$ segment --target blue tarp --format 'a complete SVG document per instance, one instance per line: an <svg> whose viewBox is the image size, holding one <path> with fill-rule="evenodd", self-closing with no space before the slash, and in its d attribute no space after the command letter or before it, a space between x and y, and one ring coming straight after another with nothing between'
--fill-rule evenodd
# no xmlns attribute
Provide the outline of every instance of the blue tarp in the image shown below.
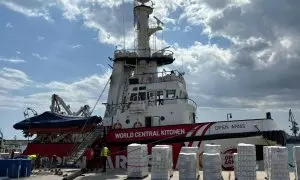
<svg viewBox="0 0 300 180"><path fill-rule="evenodd" d="M78 126L79 127L83 126L86 122L86 125L91 125L95 123L100 123L101 121L101 116L100 118L96 116L86 117L80 117L64 115L53 113L48 111L39 115L29 118L17 123L13 126L16 129L21 130L33 128L66 128Z"/></svg>

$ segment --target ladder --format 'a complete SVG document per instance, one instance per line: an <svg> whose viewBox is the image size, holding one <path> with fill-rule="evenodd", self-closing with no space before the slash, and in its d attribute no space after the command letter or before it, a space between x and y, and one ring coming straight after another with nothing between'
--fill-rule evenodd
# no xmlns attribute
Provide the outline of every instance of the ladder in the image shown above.
<svg viewBox="0 0 300 180"><path fill-rule="evenodd" d="M71 155L66 161L66 164L70 165L74 165L83 155L87 147L91 146L96 140L99 137L103 138L104 136L104 127L101 121L101 124L95 128L92 132L85 137L82 141L75 149Z"/></svg>

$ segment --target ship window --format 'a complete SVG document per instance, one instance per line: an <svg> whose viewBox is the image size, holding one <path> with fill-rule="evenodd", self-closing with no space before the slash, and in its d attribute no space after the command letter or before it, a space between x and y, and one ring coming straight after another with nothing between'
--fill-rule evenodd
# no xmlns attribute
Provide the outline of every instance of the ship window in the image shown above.
<svg viewBox="0 0 300 180"><path fill-rule="evenodd" d="M131 93L130 100L131 101L137 101L137 93Z"/></svg>
<svg viewBox="0 0 300 180"><path fill-rule="evenodd" d="M156 98L157 100L156 105L163 105L163 97L164 99L163 95L163 91L157 91L157 95Z"/></svg>
<svg viewBox="0 0 300 180"><path fill-rule="evenodd" d="M130 120L128 118L125 122L127 123L125 124L129 124L130 122Z"/></svg>
<svg viewBox="0 0 300 180"><path fill-rule="evenodd" d="M155 97L155 93L153 92L147 92L147 98L149 101L153 101Z"/></svg>
<svg viewBox="0 0 300 180"><path fill-rule="evenodd" d="M146 100L146 92L139 92L139 100L143 101Z"/></svg>
<svg viewBox="0 0 300 180"><path fill-rule="evenodd" d="M166 93L166 98L175 98L176 90L167 90Z"/></svg>
<svg viewBox="0 0 300 180"><path fill-rule="evenodd" d="M138 88L140 89L138 90L146 90L146 86L142 86Z"/></svg>
<svg viewBox="0 0 300 180"><path fill-rule="evenodd" d="M137 91L137 87L133 87L132 91Z"/></svg>

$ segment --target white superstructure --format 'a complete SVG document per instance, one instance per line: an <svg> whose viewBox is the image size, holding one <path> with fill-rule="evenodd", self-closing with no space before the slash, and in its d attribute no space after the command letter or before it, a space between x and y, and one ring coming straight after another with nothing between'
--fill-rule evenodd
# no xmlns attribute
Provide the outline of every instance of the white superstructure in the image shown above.
<svg viewBox="0 0 300 180"><path fill-rule="evenodd" d="M157 72L157 68L161 66L173 63L174 60L173 53L165 48L158 51L151 51L149 43L150 36L156 32L163 29L159 25L163 23L155 17L157 23L157 27L149 27L149 16L153 13L153 8L149 5L149 0L137 0L135 3L134 12L136 20L137 44L137 49L133 51L120 50L115 52L114 56L113 73L112 71L110 86L104 119L104 125L108 126L112 126L116 129L121 128L132 128L157 126L179 124L191 124L195 122L196 103L189 99L183 74L175 70L171 71Z"/></svg>

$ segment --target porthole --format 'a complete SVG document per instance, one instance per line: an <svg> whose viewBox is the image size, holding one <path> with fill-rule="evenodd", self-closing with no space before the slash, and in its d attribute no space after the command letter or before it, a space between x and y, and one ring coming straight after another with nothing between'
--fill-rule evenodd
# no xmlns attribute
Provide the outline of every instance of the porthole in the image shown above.
<svg viewBox="0 0 300 180"><path fill-rule="evenodd" d="M125 122L127 123L125 124L127 124L131 123L130 122L129 118L128 120L127 118Z"/></svg>
<svg viewBox="0 0 300 180"><path fill-rule="evenodd" d="M164 115L163 117L162 115L160 118L161 121L164 121L165 119Z"/></svg>

